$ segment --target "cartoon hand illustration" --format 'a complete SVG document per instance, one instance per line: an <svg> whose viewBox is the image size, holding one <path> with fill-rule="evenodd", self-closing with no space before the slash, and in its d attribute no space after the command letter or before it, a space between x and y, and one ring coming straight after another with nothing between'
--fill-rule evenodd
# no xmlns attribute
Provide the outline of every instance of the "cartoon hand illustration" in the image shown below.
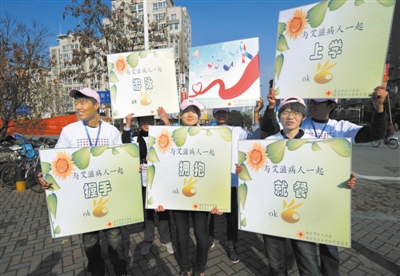
<svg viewBox="0 0 400 276"><path fill-rule="evenodd" d="M301 203L294 206L293 207L295 199L294 201L294 198L287 207L287 208L286 207L286 200L284 200L284 204L283 206L284 210L285 208L287 209L285 210L281 213L281 216L283 220L289 223L295 223L299 221L300 219L300 214L293 210L298 208L303 204Z"/></svg>
<svg viewBox="0 0 400 276"><path fill-rule="evenodd" d="M185 186L182 190L182 192L185 196L190 197L194 196L197 192L196 188L192 185L195 185L198 181L198 179L193 181L193 177L191 177L188 182L185 177L184 180L184 186Z"/></svg>
<svg viewBox="0 0 400 276"><path fill-rule="evenodd" d="M104 206L109 200L109 198L107 199L103 202L103 196L97 204L97 207L96 204L96 200L94 200L94 205L95 209L93 211L93 215L96 217L102 217L108 214L108 208Z"/></svg>

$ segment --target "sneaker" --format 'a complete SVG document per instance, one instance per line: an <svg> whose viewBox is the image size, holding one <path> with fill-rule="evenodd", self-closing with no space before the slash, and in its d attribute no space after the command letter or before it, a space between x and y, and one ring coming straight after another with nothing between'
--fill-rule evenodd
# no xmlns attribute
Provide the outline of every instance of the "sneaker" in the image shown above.
<svg viewBox="0 0 400 276"><path fill-rule="evenodd" d="M143 255L147 255L150 251L151 247L153 246L154 242L148 243L150 242L145 242L142 247L140 252L142 256Z"/></svg>
<svg viewBox="0 0 400 276"><path fill-rule="evenodd" d="M210 249L214 247L215 245L215 238L211 236L210 238L210 242L209 247Z"/></svg>
<svg viewBox="0 0 400 276"><path fill-rule="evenodd" d="M239 258L237 253L235 249L232 241L228 241L228 257L232 263L237 263L239 262Z"/></svg>
<svg viewBox="0 0 400 276"><path fill-rule="evenodd" d="M174 247L172 243L173 242L170 242L162 245L167 248L165 249L171 254L173 254L175 252Z"/></svg>

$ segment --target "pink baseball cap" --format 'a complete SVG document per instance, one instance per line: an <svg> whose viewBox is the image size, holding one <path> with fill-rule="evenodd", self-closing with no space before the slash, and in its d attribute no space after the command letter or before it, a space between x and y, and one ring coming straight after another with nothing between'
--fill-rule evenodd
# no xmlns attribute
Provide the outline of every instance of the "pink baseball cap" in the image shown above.
<svg viewBox="0 0 400 276"><path fill-rule="evenodd" d="M314 98L316 99L311 99L314 100L316 102L325 102L330 100L331 101L335 101L333 102L338 103L338 98Z"/></svg>
<svg viewBox="0 0 400 276"><path fill-rule="evenodd" d="M200 103L193 99L185 99L181 104L180 108L182 111L186 109L187 107L192 106L192 105L197 107L198 108L200 112L202 112L204 108L203 107Z"/></svg>
<svg viewBox="0 0 400 276"><path fill-rule="evenodd" d="M222 111L229 112L229 108L214 108L213 110L213 114L217 113L218 111Z"/></svg>
<svg viewBox="0 0 400 276"><path fill-rule="evenodd" d="M99 94L95 91L89 88L84 88L80 90L77 89L73 89L69 91L69 96L71 97L75 97L76 93L80 92L81 93L86 96L93 98L100 104L100 98Z"/></svg>
<svg viewBox="0 0 400 276"><path fill-rule="evenodd" d="M279 109L283 107L285 105L291 103L299 103L306 107L304 100L302 98L294 96L290 96L292 97L288 97L282 100L279 106Z"/></svg>

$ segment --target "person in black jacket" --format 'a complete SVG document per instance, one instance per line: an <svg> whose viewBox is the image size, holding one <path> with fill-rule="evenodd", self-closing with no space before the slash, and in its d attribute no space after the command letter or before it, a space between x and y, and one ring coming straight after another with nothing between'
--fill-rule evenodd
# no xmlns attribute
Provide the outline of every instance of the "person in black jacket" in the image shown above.
<svg viewBox="0 0 400 276"><path fill-rule="evenodd" d="M133 112L125 117L126 121L122 135L122 143L138 143L139 147L142 182L142 189L143 203L145 202L146 196L147 172L147 162L148 136L149 126L154 124L154 116L145 116L137 118L140 129L137 136L130 138L130 126L134 116ZM150 251L154 243L155 235L154 229L155 229L154 215L156 211L152 209L145 210L144 235L144 242L140 253L143 255L147 255ZM159 222L158 227L158 231L160 236L160 240L170 254L173 254L175 250L171 240L169 217L169 211L164 212L157 212ZM159 107L157 111L159 116L164 122L165 125L170 125L167 114L163 108Z"/></svg>

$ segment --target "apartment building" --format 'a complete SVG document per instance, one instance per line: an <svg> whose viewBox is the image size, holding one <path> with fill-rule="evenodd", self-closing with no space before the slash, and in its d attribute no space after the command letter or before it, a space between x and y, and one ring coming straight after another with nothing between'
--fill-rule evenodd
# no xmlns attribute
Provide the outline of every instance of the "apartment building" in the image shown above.
<svg viewBox="0 0 400 276"><path fill-rule="evenodd" d="M122 13L127 13L132 15L132 20L139 20L144 23L144 11L147 10L147 18L152 27L149 37L149 49L173 48L176 62L176 77L178 88L180 81L180 74L183 73L187 76L189 75L189 50L191 46L191 22L189 14L185 7L176 7L173 0L157 0L137 1L115 0L111 2L111 9L113 16L117 16ZM72 35L60 34L57 38L59 45L50 47L49 51L55 65L50 69L54 76L59 76L61 72L65 72L69 70L75 70L78 68L71 64L72 58L72 51L79 48L79 41L75 41ZM77 74L59 79L62 90L66 92L73 88L90 87L96 90L101 91L108 90L107 75L101 76L101 82L91 79L77 79ZM133 50L138 51L145 49L144 38L144 30L141 26L140 29L132 31L126 31L125 36L130 39L136 45ZM96 61L87 59L84 63L84 69L87 73ZM109 44L110 53L117 53L119 50L113 50L115 45ZM110 20L106 18L102 22L106 26L110 24ZM121 6L122 1L129 2L128 6ZM73 110L72 100L70 103L69 111Z"/></svg>
<svg viewBox="0 0 400 276"><path fill-rule="evenodd" d="M151 36L149 39L149 49L154 49L171 48L174 50L176 62L176 70L177 84L179 84L180 72L188 76L189 70L189 52L191 45L191 21L188 10L185 7L175 6L173 0L149 0L145 1L141 0L133 1L134 4L129 5L129 9L122 9L120 3L127 0L113 0L112 9L113 14L127 12L132 14L143 22L144 20L144 11L146 10L149 24L156 22L158 26L159 34L160 39L154 39L151 42ZM144 50L144 35L142 35L142 30L138 30L140 35L136 33L126 34L132 37L133 42L139 46L134 50Z"/></svg>
<svg viewBox="0 0 400 276"><path fill-rule="evenodd" d="M58 83L59 89L63 92L65 92L65 96L61 98L63 107L64 106L65 112L73 112L74 110L73 101L68 96L67 92L74 88L91 87L96 90L106 90L107 86L105 81L96 83L93 79L77 79L77 73L68 77L69 78L60 77L61 72L65 72L69 70L76 70L78 67L72 64L72 51L79 48L79 41L76 41L71 34L61 34L56 37L59 45L53 46L49 48L51 58L53 62L53 66L51 68L50 78ZM91 64L96 61L90 60L85 60L84 68L87 72ZM101 77L105 80L105 76Z"/></svg>

